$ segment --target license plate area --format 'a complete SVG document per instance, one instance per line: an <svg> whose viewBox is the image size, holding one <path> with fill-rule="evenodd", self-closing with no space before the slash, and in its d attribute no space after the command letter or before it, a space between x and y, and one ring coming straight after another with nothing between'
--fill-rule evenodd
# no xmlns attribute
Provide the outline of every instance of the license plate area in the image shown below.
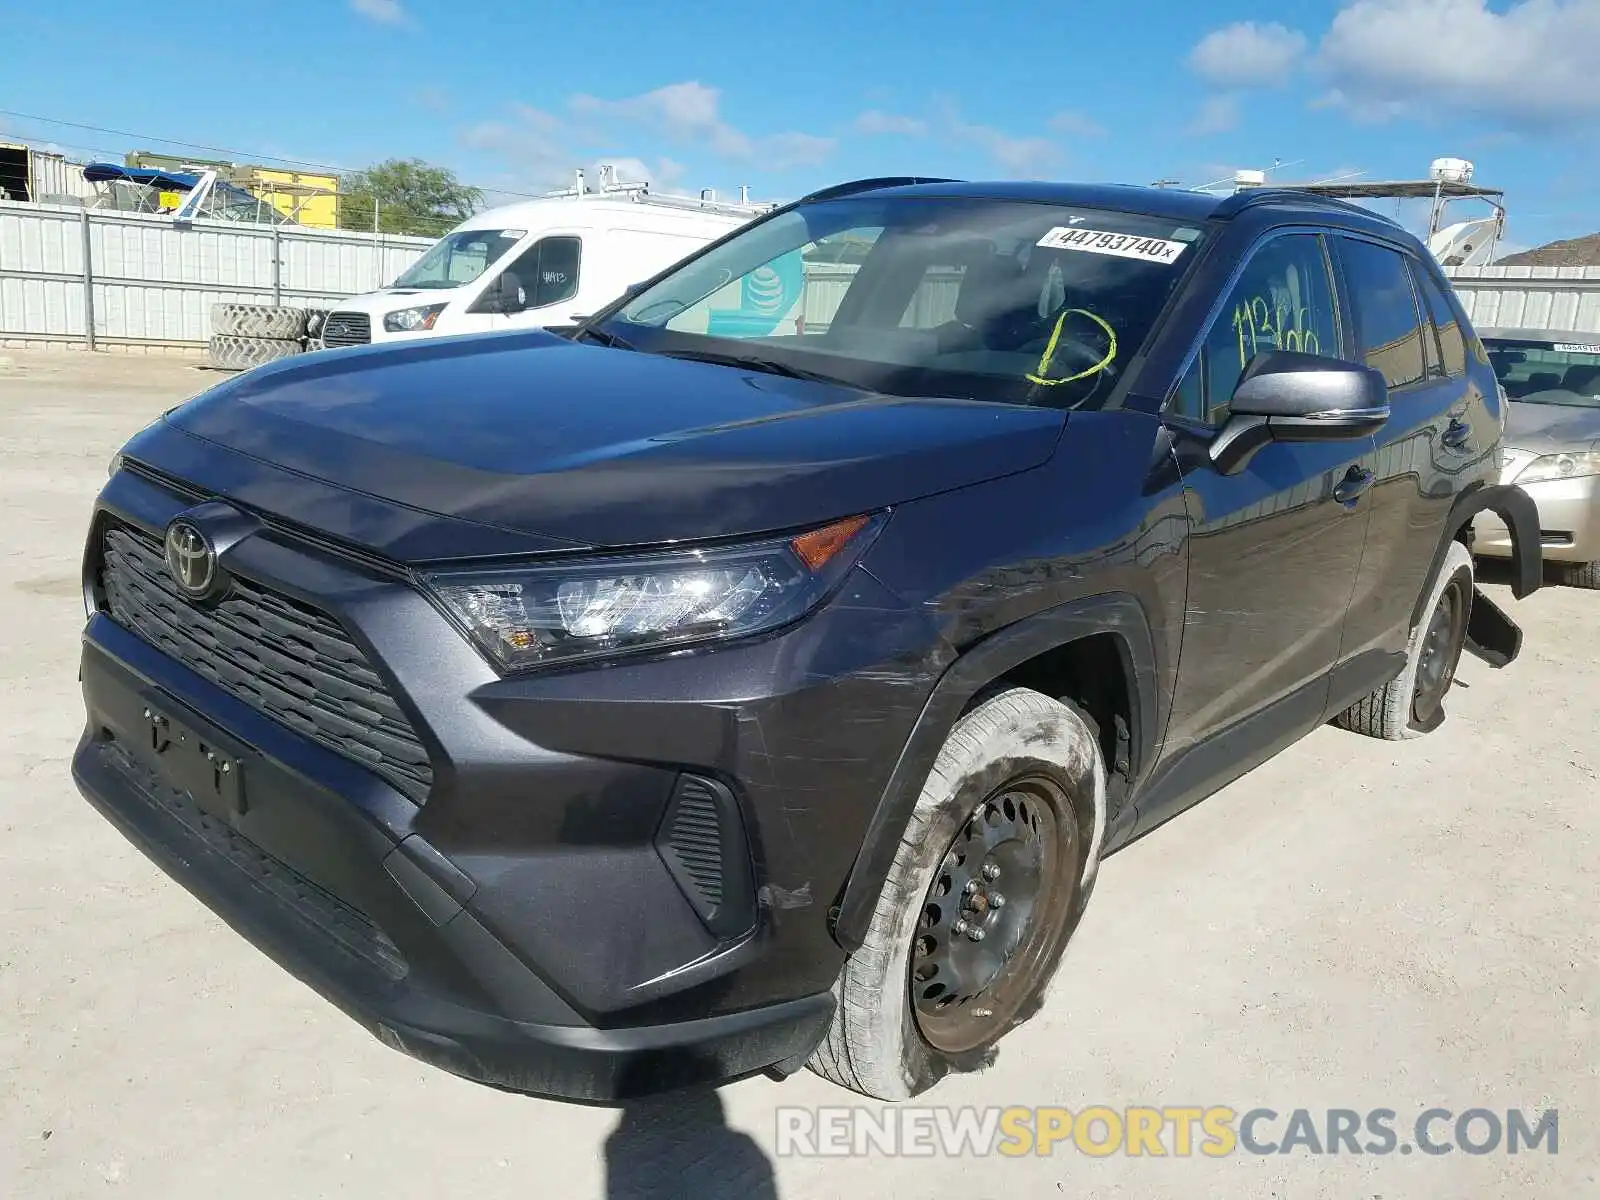
<svg viewBox="0 0 1600 1200"><path fill-rule="evenodd" d="M213 815L225 818L235 818L245 815L248 805L244 775L243 756L212 733L200 731L167 708L146 701L142 709L146 736L139 752L162 777L174 786L188 793L197 805Z"/></svg>

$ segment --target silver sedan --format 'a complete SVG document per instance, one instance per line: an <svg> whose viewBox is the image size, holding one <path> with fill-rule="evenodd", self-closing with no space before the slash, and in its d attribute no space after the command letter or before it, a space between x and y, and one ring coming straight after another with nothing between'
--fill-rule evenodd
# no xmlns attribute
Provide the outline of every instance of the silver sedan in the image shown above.
<svg viewBox="0 0 1600 1200"><path fill-rule="evenodd" d="M1516 483L1535 501L1539 514L1544 561L1558 565L1567 583L1600 589L1600 334L1582 334L1550 330L1486 329L1478 331L1509 402L1501 483ZM1488 557L1510 557L1511 543L1504 524L1489 512L1475 519L1473 552Z"/></svg>

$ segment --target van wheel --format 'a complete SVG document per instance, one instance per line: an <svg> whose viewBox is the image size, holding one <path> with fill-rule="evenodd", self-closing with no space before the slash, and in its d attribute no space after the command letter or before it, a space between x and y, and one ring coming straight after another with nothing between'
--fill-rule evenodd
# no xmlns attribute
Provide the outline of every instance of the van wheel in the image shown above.
<svg viewBox="0 0 1600 1200"><path fill-rule="evenodd" d="M847 962L834 989L837 1005L833 1024L808 1064L813 1071L851 1090L882 1100L904 1100L929 1088L947 1073L975 1070L992 1063L1000 1037L1035 1014L1092 890L1105 824L1105 777L1100 748L1087 722L1072 708L1026 688L996 693L968 712L953 729L928 776L895 857L863 945Z"/></svg>
<svg viewBox="0 0 1600 1200"><path fill-rule="evenodd" d="M1473 563L1470 553L1459 543L1452 540L1427 603L1423 606L1423 620L1412 632L1404 668L1387 686L1369 694L1334 719L1343 728L1385 740L1402 740L1417 737L1437 727L1444 719L1443 701L1453 683L1466 637L1474 586Z"/></svg>

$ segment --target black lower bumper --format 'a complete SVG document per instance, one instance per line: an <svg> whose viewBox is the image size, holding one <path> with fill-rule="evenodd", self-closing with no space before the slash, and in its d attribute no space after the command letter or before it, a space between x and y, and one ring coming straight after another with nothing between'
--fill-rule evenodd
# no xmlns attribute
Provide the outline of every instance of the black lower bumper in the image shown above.
<svg viewBox="0 0 1600 1200"><path fill-rule="evenodd" d="M269 956L391 1046L433 1065L492 1087L583 1102L607 1103L678 1087L725 1082L806 1056L820 1039L834 1011L829 993L709 1017L643 1025L598 1026L584 1020L462 906L447 917L424 910L415 883L409 893L394 875L395 841L339 797L302 784L284 769L260 760L250 782L252 803L271 810L279 826L297 829L297 843L343 857L340 896L311 877L328 878L327 864L307 872L275 856L241 830L262 817L253 807L248 820L235 820L216 800L175 784L172 770L141 738L139 720L150 692L117 661L87 645L83 677L90 722L73 761L74 778L85 797L147 856ZM175 705L183 725L232 752L229 735Z"/></svg>

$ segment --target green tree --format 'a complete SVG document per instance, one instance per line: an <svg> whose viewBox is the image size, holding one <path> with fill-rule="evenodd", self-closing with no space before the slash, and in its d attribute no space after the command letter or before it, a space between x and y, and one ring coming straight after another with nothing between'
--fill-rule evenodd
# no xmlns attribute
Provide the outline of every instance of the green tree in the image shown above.
<svg viewBox="0 0 1600 1200"><path fill-rule="evenodd" d="M415 159L392 159L342 177L339 226L354 230L374 230L374 208L378 230L391 233L436 236L482 207L482 190L459 182L452 171Z"/></svg>

